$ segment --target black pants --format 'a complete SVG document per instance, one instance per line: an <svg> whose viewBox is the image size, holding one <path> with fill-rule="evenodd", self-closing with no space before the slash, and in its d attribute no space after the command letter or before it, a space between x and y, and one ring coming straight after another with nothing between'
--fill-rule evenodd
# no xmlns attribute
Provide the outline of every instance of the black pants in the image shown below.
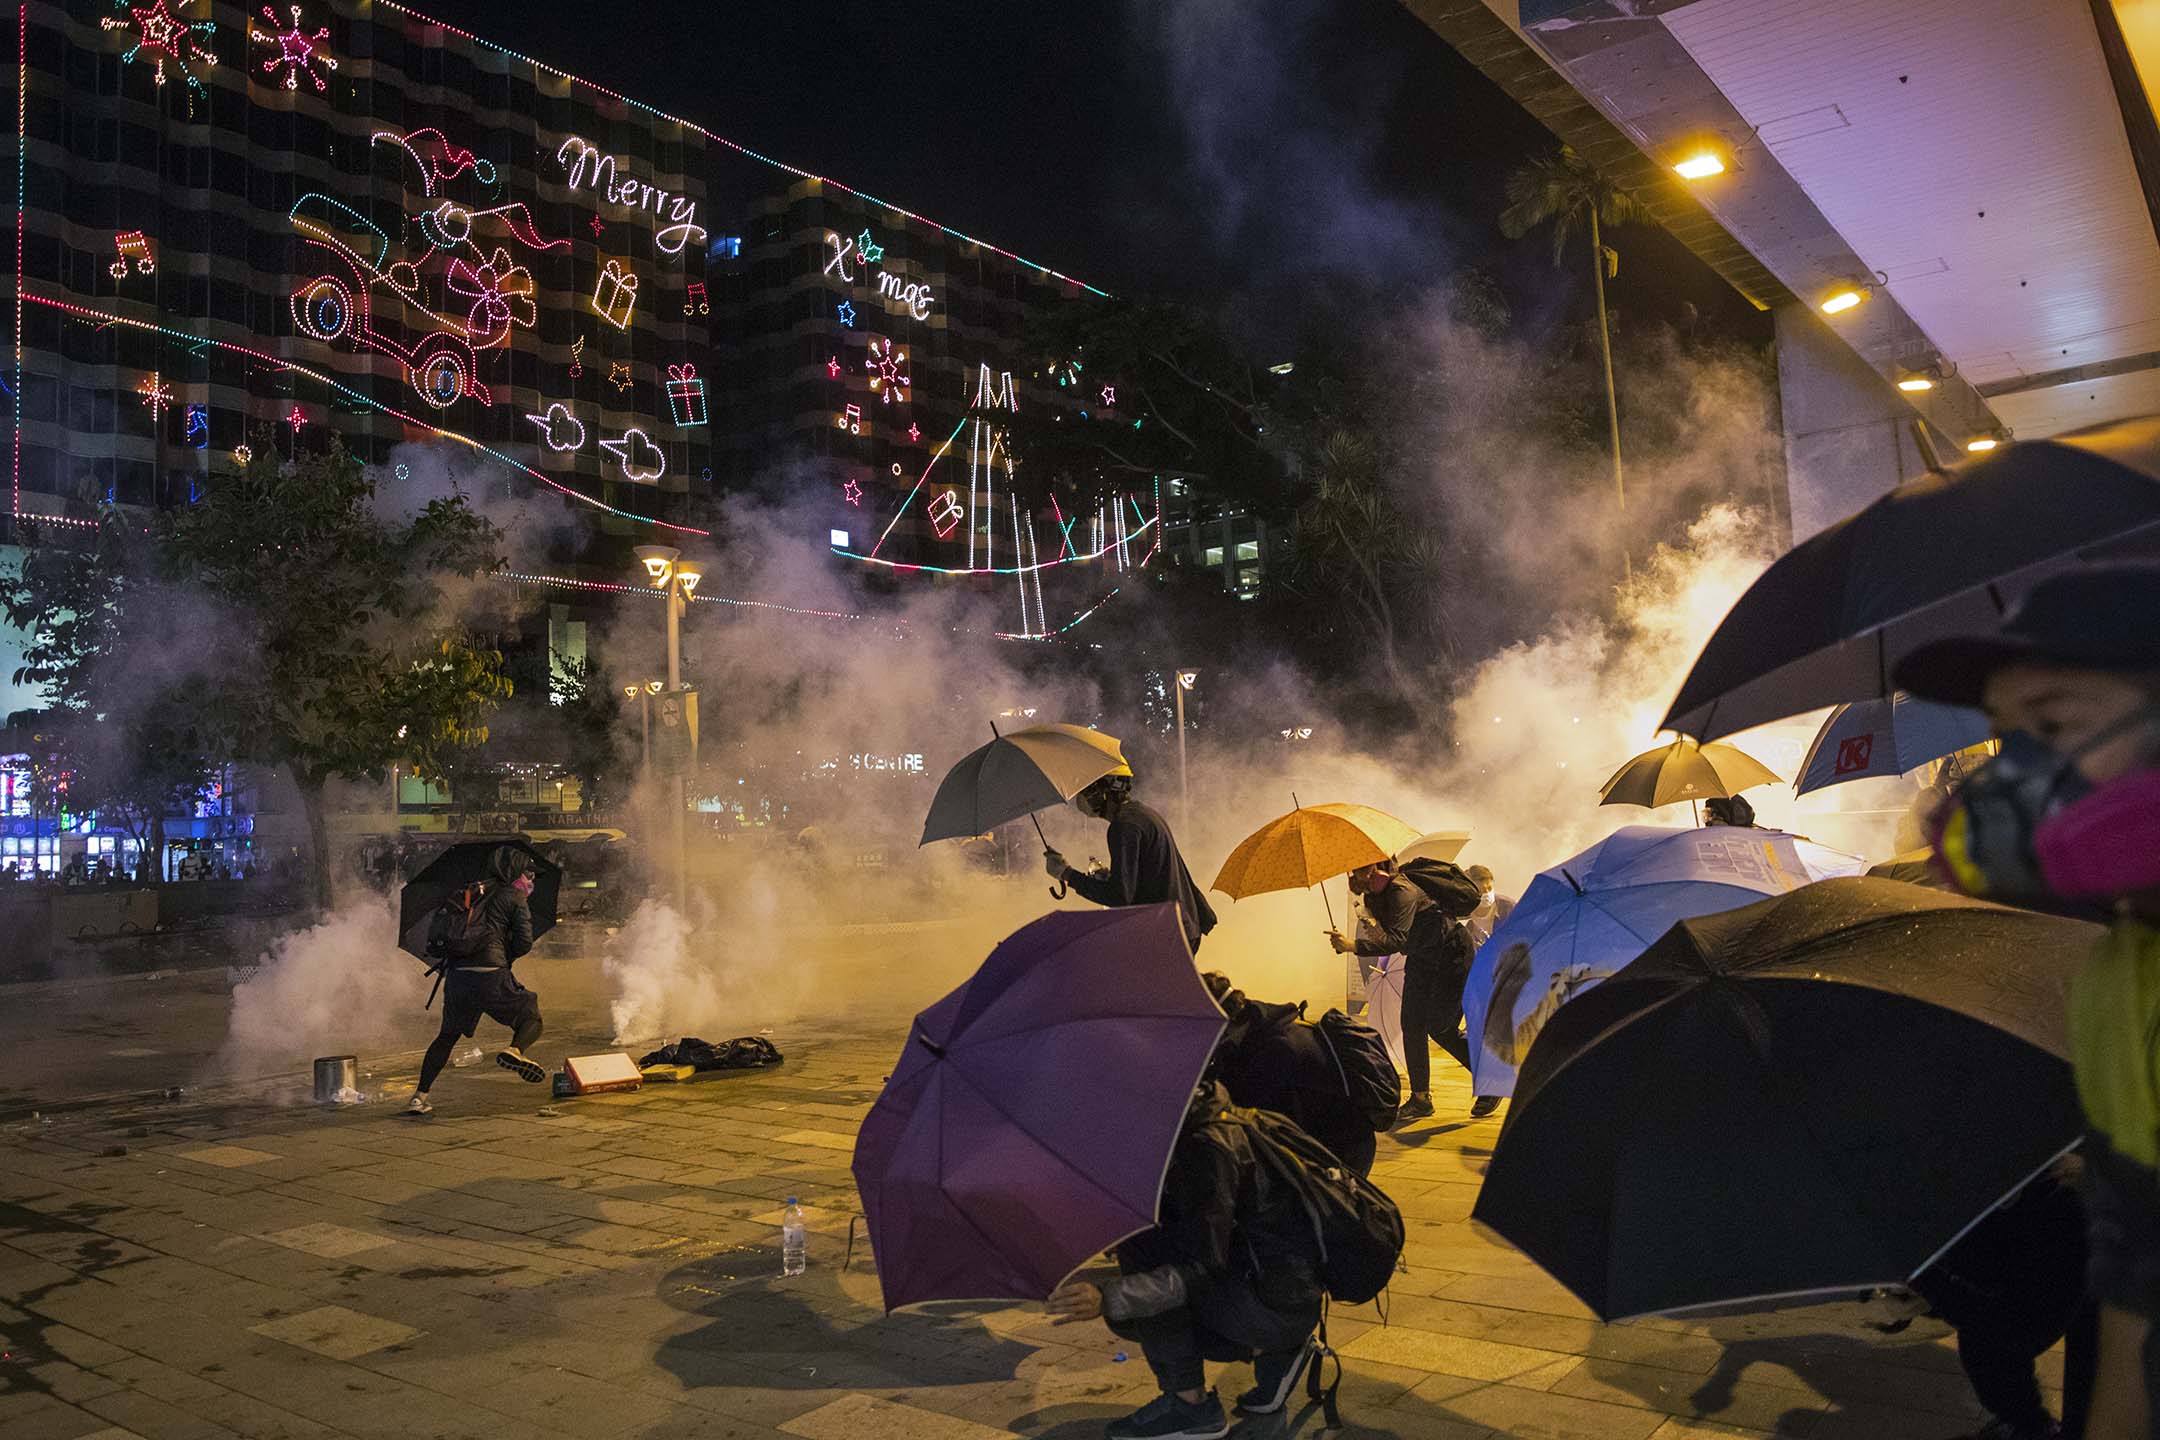
<svg viewBox="0 0 2160 1440"><path fill-rule="evenodd" d="M2066 1336L2053 1326L2005 1316L2001 1323L1965 1323L1957 1329L1959 1359L1979 1401L1990 1414L2015 1424L2036 1426L2050 1419L2035 1372L2035 1361L2059 1339L2066 1339L2063 1428L2065 1436L2081 1435L2096 1368L2097 1311L2089 1305L2072 1322Z"/></svg>
<svg viewBox="0 0 2160 1440"><path fill-rule="evenodd" d="M1430 1090L1430 1057L1426 1042L1428 1038L1452 1056L1467 1072L1470 1065L1469 1047L1460 1032L1466 976L1442 961L1406 958L1400 1009L1400 1018L1410 1090L1417 1095Z"/></svg>
<svg viewBox="0 0 2160 1440"><path fill-rule="evenodd" d="M1127 1320L1105 1320L1113 1333L1138 1343L1163 1392L1172 1393L1205 1389L1205 1361L1240 1362L1271 1354L1288 1355L1300 1348L1318 1325L1320 1310L1318 1300L1285 1311L1270 1307L1251 1287L1238 1281L1201 1281L1194 1284L1186 1307L1156 1315Z"/></svg>
<svg viewBox="0 0 2160 1440"><path fill-rule="evenodd" d="M512 1044L523 1052L539 1039L543 1029L537 994L523 987L506 968L486 971L449 971L445 976L441 1027L424 1055L417 1090L426 1093L447 1063L458 1039L472 1035L483 1016L513 1029Z"/></svg>

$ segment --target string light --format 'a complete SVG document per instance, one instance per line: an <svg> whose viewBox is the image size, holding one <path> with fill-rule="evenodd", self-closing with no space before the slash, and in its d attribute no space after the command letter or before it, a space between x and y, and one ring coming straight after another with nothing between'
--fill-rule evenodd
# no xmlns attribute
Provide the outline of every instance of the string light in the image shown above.
<svg viewBox="0 0 2160 1440"><path fill-rule="evenodd" d="M116 280L126 277L130 258L133 258L137 274L148 275L154 273L156 268L154 255L144 231L136 230L115 233L115 246L119 256L108 267L109 272Z"/></svg>
<svg viewBox="0 0 2160 1440"><path fill-rule="evenodd" d="M638 277L624 269L619 261L611 258L607 262L596 282L596 287L590 303L595 313L620 330L627 330L635 303L639 284Z"/></svg>
<svg viewBox="0 0 2160 1440"><path fill-rule="evenodd" d="M167 82L165 63L168 58L189 87L201 91L203 82L189 69L189 59L200 61L205 68L214 68L219 60L209 44L217 28L214 21L185 21L176 17L166 0L154 0L148 5L132 4L127 0L113 0L113 9L128 12L128 20L109 15L100 20L100 28L110 31L133 28L136 44L122 55L123 63L132 62L145 48L154 52L155 83L161 87ZM177 9L184 10L197 0L177 0Z"/></svg>
<svg viewBox="0 0 2160 1440"><path fill-rule="evenodd" d="M195 449L208 449L209 423L207 406L199 404L191 404L186 408L183 441L193 441Z"/></svg>
<svg viewBox="0 0 2160 1440"><path fill-rule="evenodd" d="M1068 633L1090 618L1119 594L1122 587L1116 587L1093 604L1056 629L1032 634L1018 634L1003 632L995 632L995 638L1003 640L1026 641L1045 641L1054 639Z"/></svg>
<svg viewBox="0 0 2160 1440"><path fill-rule="evenodd" d="M19 300L69 313L104 326L120 325L167 336L197 349L214 348L244 356L270 369L302 376L324 386L353 405L386 414L410 426L467 447L500 462L576 502L623 519L679 533L707 536L709 531L620 509L556 480L460 432L449 430L380 402L373 397L293 361L230 342L198 336L147 321L113 315L87 307L39 295L19 293ZM19 515L19 470L16 490Z"/></svg>
<svg viewBox="0 0 2160 1440"><path fill-rule="evenodd" d="M911 385L911 378L907 370L908 358L904 351L896 351L890 338L872 338L865 364L870 376L869 385L873 392L879 392L884 403L892 403L896 395L904 402L909 398L906 393Z"/></svg>
<svg viewBox="0 0 2160 1440"><path fill-rule="evenodd" d="M655 249L669 255L679 255L689 243L704 244L708 232L695 221L697 200L670 192L634 177L617 180L621 162L574 134L560 143L555 158L566 170L565 187L574 191L584 186L602 193L610 203L640 214L648 210L663 223L654 228Z"/></svg>
<svg viewBox="0 0 2160 1440"><path fill-rule="evenodd" d="M625 362L611 362L609 382L620 392L630 391L634 384L631 367Z"/></svg>
<svg viewBox="0 0 2160 1440"><path fill-rule="evenodd" d="M851 302L843 301L838 306L835 313L836 317L841 324L851 328L855 326L856 312Z"/></svg>
<svg viewBox="0 0 2160 1440"><path fill-rule="evenodd" d="M921 439L921 432L918 425L911 423L907 432L911 442L915 443L919 443Z"/></svg>
<svg viewBox="0 0 2160 1440"><path fill-rule="evenodd" d="M1115 386L1105 385L1100 392L1103 405L1107 407L1115 405Z"/></svg>
<svg viewBox="0 0 2160 1440"><path fill-rule="evenodd" d="M337 71L338 61L326 53L318 53L318 47L330 38L331 32L327 26L319 28L311 37L301 31L301 6L290 6L291 28L283 30L274 10L266 4L261 12L274 28L267 33L250 26L250 38L253 42L278 46L279 53L266 60L262 67L264 73L274 74L281 68L285 69L284 88L296 92L303 71L312 81L318 94L328 89L326 83L314 67L318 64L327 70Z"/></svg>
<svg viewBox="0 0 2160 1440"><path fill-rule="evenodd" d="M640 428L632 427L616 440L598 442L599 448L616 456L626 479L636 483L655 483L664 475L666 468L666 455Z"/></svg>
<svg viewBox="0 0 2160 1440"><path fill-rule="evenodd" d="M866 226L854 243L856 250L867 264L875 264L881 261L886 248L874 243L869 230Z"/></svg>
<svg viewBox="0 0 2160 1440"><path fill-rule="evenodd" d="M235 447L232 453L235 462L243 466L250 464L253 458L252 447L244 443Z"/></svg>
<svg viewBox="0 0 2160 1440"><path fill-rule="evenodd" d="M649 586L586 581L524 572L497 571L493 577L504 582L624 595L657 600L667 593ZM804 617L850 621L862 621L873 617L852 613L796 607L780 603L714 595L701 590L689 596L691 602L770 611Z"/></svg>
<svg viewBox="0 0 2160 1440"><path fill-rule="evenodd" d="M572 452L580 450L587 436L584 424L561 402L552 402L545 413L529 413L524 417L540 428L544 442L550 450L559 453Z"/></svg>
<svg viewBox="0 0 2160 1440"><path fill-rule="evenodd" d="M137 392L142 398L143 405L150 411L151 421L154 428L160 423L163 407L174 402L173 390L162 381L161 373L154 371L151 376L137 384Z"/></svg>
<svg viewBox="0 0 2160 1440"><path fill-rule="evenodd" d="M306 424L307 420L299 404L295 403L287 419L296 436Z"/></svg>
<svg viewBox="0 0 2160 1440"><path fill-rule="evenodd" d="M685 362L679 365L668 365L667 394L675 424L685 428L707 425L708 417L705 382L696 376L694 363Z"/></svg>
<svg viewBox="0 0 2160 1440"><path fill-rule="evenodd" d="M838 379L841 372L841 366L836 355L828 360L827 365L829 378Z"/></svg>
<svg viewBox="0 0 2160 1440"><path fill-rule="evenodd" d="M1090 552L1023 565L999 566L951 567L896 561L846 550L834 551L844 557L897 570L946 575L1022 575L1101 558L1117 547L1118 542L1112 542ZM1122 543L1129 543L1141 532L1129 532ZM1156 522L1150 521L1143 529L1152 529Z"/></svg>
<svg viewBox="0 0 2160 1440"><path fill-rule="evenodd" d="M564 80L605 95L627 107L696 132L711 143L805 181L812 181L838 192L855 197L903 219L916 222L962 243L994 253L1038 274L1107 299L1105 291L897 205L828 177L795 167L729 139L688 120L444 22L397 0L376 0L381 7L435 27Z"/></svg>
<svg viewBox="0 0 2160 1440"><path fill-rule="evenodd" d="M861 485L855 480L851 478L844 482L842 489L843 497L846 503L852 506L860 507L864 494Z"/></svg>
<svg viewBox="0 0 2160 1440"><path fill-rule="evenodd" d="M956 491L948 488L934 500L928 510L928 515L939 539L947 539L966 514L958 502Z"/></svg>
<svg viewBox="0 0 2160 1440"><path fill-rule="evenodd" d="M926 482L931 472L968 422L964 419L957 424L925 466L915 485L903 501L870 553L874 557Z"/></svg>

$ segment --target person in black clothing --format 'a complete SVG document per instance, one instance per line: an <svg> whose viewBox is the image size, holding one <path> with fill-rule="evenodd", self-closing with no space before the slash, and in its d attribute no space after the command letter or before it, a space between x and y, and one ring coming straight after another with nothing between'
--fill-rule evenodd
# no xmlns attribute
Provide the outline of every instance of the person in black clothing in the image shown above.
<svg viewBox="0 0 2160 1440"><path fill-rule="evenodd" d="M1101 1283L1068 1282L1048 1298L1048 1311L1060 1325L1102 1318L1114 1333L1138 1343L1163 1392L1155 1401L1108 1427L1108 1440L1220 1440L1231 1426L1217 1395L1205 1388L1204 1362L1253 1362L1256 1385L1239 1399L1237 1409L1250 1416L1279 1412L1314 1356L1323 1290L1314 1260L1271 1239L1270 1227L1240 1223L1266 1213L1268 1180L1219 1084L1204 1081L1193 1100L1166 1176L1157 1226L1118 1246L1119 1276Z"/></svg>
<svg viewBox="0 0 2160 1440"><path fill-rule="evenodd" d="M1082 813L1107 821L1110 859L1107 869L1084 871L1072 866L1057 850L1045 851L1045 867L1051 878L1068 884L1073 891L1101 906L1117 907L1174 901L1178 906L1189 945L1196 953L1204 936L1215 927L1216 917L1204 894L1193 882L1166 821L1151 808L1132 798L1133 775L1129 767L1121 767L1082 790L1072 801Z"/></svg>
<svg viewBox="0 0 2160 1440"><path fill-rule="evenodd" d="M1349 874L1352 889L1363 896L1378 938L1351 940L1334 930L1327 932L1336 952L1366 955L1403 954L1404 971L1400 1013L1411 1098L1400 1109L1404 1122L1433 1115L1427 1037L1469 1070L1469 1048L1461 1033L1463 994L1474 950L1462 922L1477 909L1483 895L1479 887L1451 862L1418 858L1399 871L1391 859L1360 867ZM1478 1096L1470 1109L1472 1119L1490 1115L1499 1105L1498 1097Z"/></svg>
<svg viewBox="0 0 2160 1440"><path fill-rule="evenodd" d="M1230 1022L1217 1045L1210 1074L1222 1084L1233 1103L1244 1108L1268 1110L1287 1117L1360 1175L1368 1175L1376 1155L1376 1134L1349 1098L1341 1070L1314 1026L1303 1022L1301 1005L1249 1001L1222 973L1208 972L1201 977Z"/></svg>
<svg viewBox="0 0 2160 1440"><path fill-rule="evenodd" d="M1933 1265L1912 1279L1909 1287L1956 1330L1960 1363L1991 1420L1964 1440L2051 1440L2082 1435L2097 1361L2098 1313L2084 1285L2087 1251L2085 1206L2076 1186L2081 1162L2073 1155L2042 1172L2010 1201L1981 1221ZM2061 1424L2045 1408L2034 1360L2066 1337Z"/></svg>
<svg viewBox="0 0 2160 1440"><path fill-rule="evenodd" d="M1729 797L1713 797L1705 802L1703 808L1705 828L1723 826L1742 828L1755 828L1755 813L1751 804L1742 797L1736 795Z"/></svg>
<svg viewBox="0 0 2160 1440"><path fill-rule="evenodd" d="M512 1043L496 1054L497 1065L537 1084L547 1072L527 1052L543 1031L538 995L519 984L510 967L533 947L534 931L528 900L535 880L532 858L516 847L504 846L493 856L481 910L486 939L480 955L450 961L443 973L443 1011L440 1029L424 1055L417 1088L405 1113L422 1116L432 1112L430 1091L460 1038L473 1036L481 1018L487 1018L512 1029Z"/></svg>

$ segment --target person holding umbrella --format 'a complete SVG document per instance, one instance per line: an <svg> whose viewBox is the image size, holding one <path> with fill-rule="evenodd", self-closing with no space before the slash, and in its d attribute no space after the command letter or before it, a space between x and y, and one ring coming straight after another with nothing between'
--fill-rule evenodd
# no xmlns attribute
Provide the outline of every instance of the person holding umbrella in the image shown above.
<svg viewBox="0 0 2160 1440"><path fill-rule="evenodd" d="M1099 906L1114 907L1175 902L1190 946L1196 952L1217 921L1214 911L1193 881L1170 828L1159 813L1132 797L1134 775L1129 765L1122 763L1075 794L1072 804L1084 814L1108 822L1107 836L1111 857L1107 868L1083 871L1073 866L1057 850L1045 847L1044 866L1049 876Z"/></svg>
<svg viewBox="0 0 2160 1440"><path fill-rule="evenodd" d="M1452 863L1429 858L1412 861L1399 874L1394 860L1383 860L1358 867L1348 875L1352 891L1363 898L1378 937L1351 939L1332 929L1328 939L1337 953L1379 956L1400 953L1404 958L1401 1027L1411 1096L1398 1113L1404 1122L1431 1116L1436 1111L1430 1093L1428 1036L1468 1071L1470 1050L1461 1033L1463 993L1474 950L1463 921L1477 910L1484 896L1480 887ZM1472 1101L1471 1118L1484 1118L1498 1108L1498 1097L1478 1096Z"/></svg>
<svg viewBox="0 0 2160 1440"><path fill-rule="evenodd" d="M430 1092L460 1038L472 1036L483 1016L512 1029L512 1041L496 1057L497 1065L537 1084L547 1072L527 1052L543 1031L538 996L518 982L510 967L534 946L534 926L529 904L537 870L532 856L521 847L505 845L495 851L490 863L491 874L474 897L470 891L445 907L431 932L429 947L442 967L444 995L441 1027L424 1055L418 1085L405 1114L425 1117L433 1111Z"/></svg>
<svg viewBox="0 0 2160 1440"><path fill-rule="evenodd" d="M1935 826L1935 849L1947 873L1969 894L2007 904L2112 914L2113 923L2072 988L2070 1054L2086 1119L2092 1284L2102 1308L2097 1382L2086 1434L2100 1440L2149 1435L2160 1407L2160 1081L2160 624L2160 567L2117 564L2066 571L2039 582L2003 622L1987 633L1936 641L1913 650L1895 667L1898 684L1921 698L1984 708L2003 749L1951 795Z"/></svg>

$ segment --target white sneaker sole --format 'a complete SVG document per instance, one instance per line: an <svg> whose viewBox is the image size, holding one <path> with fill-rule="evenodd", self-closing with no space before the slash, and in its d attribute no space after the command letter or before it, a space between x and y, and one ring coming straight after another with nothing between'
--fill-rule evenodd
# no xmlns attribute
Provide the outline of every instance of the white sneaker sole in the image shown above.
<svg viewBox="0 0 2160 1440"><path fill-rule="evenodd" d="M1273 1395L1249 1403L1241 1398L1236 1407L1237 1413L1249 1416L1273 1415L1281 1411L1315 1359L1316 1346L1309 1340Z"/></svg>
<svg viewBox="0 0 2160 1440"><path fill-rule="evenodd" d="M510 1071L529 1083L538 1083L545 1079L546 1071L542 1066L526 1057L505 1049L497 1055L496 1062L500 1068Z"/></svg>

